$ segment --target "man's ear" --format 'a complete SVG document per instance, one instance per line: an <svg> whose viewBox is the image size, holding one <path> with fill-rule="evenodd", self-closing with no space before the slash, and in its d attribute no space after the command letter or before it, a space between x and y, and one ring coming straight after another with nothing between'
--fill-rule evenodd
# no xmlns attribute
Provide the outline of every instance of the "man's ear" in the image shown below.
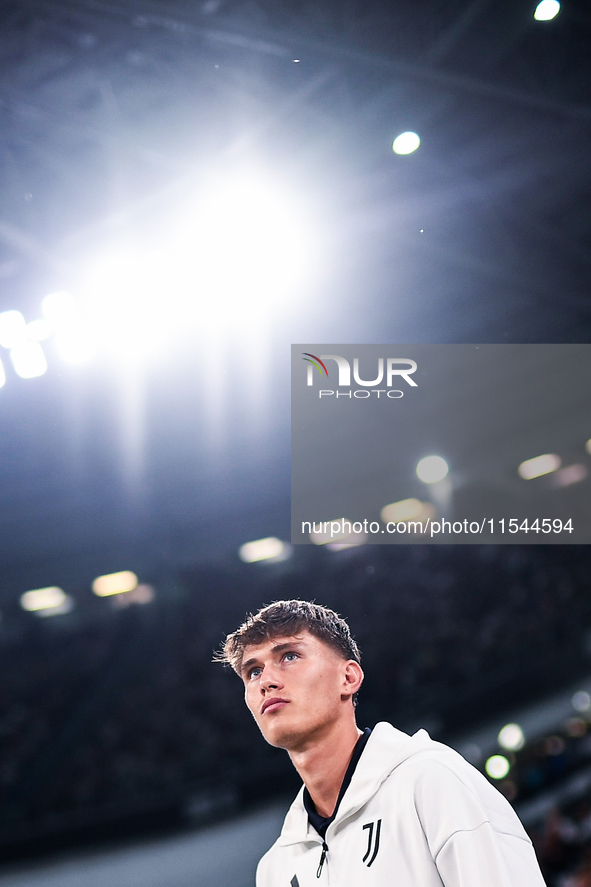
<svg viewBox="0 0 591 887"><path fill-rule="evenodd" d="M348 660L345 665L344 677L345 691L342 695L343 700L354 695L360 688L364 678L364 673L359 663L354 660Z"/></svg>

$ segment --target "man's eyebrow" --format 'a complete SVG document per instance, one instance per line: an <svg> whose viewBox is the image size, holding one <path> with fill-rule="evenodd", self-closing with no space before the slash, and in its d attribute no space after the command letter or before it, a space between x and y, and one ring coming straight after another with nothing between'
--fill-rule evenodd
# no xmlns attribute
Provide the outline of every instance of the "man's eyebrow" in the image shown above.
<svg viewBox="0 0 591 887"><path fill-rule="evenodd" d="M305 642L296 640L274 645L271 651L272 654L280 652L286 649L304 646ZM249 668L258 663L257 657L253 657L242 663L240 670L241 674L244 674Z"/></svg>

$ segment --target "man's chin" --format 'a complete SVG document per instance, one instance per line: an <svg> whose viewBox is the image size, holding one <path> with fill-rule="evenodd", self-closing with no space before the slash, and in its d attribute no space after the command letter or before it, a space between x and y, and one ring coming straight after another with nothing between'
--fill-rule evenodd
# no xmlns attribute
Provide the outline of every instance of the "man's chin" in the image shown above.
<svg viewBox="0 0 591 887"><path fill-rule="evenodd" d="M292 729L290 729L285 726L277 724L264 725L266 729L260 728L263 736L267 743L275 747L288 750L298 743L300 736L299 732L297 733Z"/></svg>

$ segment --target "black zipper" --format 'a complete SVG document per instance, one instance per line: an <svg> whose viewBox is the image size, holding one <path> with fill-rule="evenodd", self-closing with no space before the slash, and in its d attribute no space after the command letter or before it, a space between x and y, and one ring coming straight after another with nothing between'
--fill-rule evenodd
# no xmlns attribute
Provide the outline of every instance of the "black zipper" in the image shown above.
<svg viewBox="0 0 591 887"><path fill-rule="evenodd" d="M325 841L323 839L322 847L322 851L320 860L316 874L316 878L320 878L322 870L328 851L328 847Z"/></svg>

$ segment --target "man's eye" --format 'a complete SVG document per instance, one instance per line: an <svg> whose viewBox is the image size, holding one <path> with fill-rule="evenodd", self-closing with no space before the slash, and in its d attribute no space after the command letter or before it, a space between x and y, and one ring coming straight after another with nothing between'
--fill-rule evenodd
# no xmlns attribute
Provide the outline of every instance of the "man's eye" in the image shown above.
<svg viewBox="0 0 591 887"><path fill-rule="evenodd" d="M256 668L251 669L248 674L248 678L251 679L260 675L261 671L262 671L260 667L256 667Z"/></svg>
<svg viewBox="0 0 591 887"><path fill-rule="evenodd" d="M295 652L292 651L285 653L284 658L286 660L291 661L298 658L298 654Z"/></svg>

